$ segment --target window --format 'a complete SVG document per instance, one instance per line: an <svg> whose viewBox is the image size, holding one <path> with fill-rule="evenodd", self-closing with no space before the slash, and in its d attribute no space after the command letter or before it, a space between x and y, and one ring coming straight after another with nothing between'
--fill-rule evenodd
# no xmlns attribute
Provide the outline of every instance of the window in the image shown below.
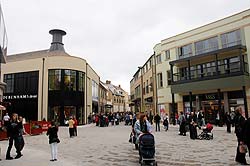
<svg viewBox="0 0 250 166"><path fill-rule="evenodd" d="M152 60L150 58L149 64L149 68L153 67L152 66Z"/></svg>
<svg viewBox="0 0 250 166"><path fill-rule="evenodd" d="M171 83L171 71L169 71L171 70L167 71L167 82L169 86Z"/></svg>
<svg viewBox="0 0 250 166"><path fill-rule="evenodd" d="M141 93L141 88L139 84L135 89L135 94L136 98L140 97Z"/></svg>
<svg viewBox="0 0 250 166"><path fill-rule="evenodd" d="M149 84L150 88L150 92L153 91L153 80L151 76L150 78L150 86Z"/></svg>
<svg viewBox="0 0 250 166"><path fill-rule="evenodd" d="M157 76L157 81L158 85L157 83L158 87L158 88L162 88L163 86L163 80L162 73L158 73Z"/></svg>
<svg viewBox="0 0 250 166"><path fill-rule="evenodd" d="M49 90L60 90L61 80L61 70L49 70Z"/></svg>
<svg viewBox="0 0 250 166"><path fill-rule="evenodd" d="M148 79L146 82L146 93L149 93L149 86L148 88L149 84L148 86Z"/></svg>
<svg viewBox="0 0 250 166"><path fill-rule="evenodd" d="M178 52L179 58L184 58L185 57L192 56L192 44L189 44L178 48Z"/></svg>
<svg viewBox="0 0 250 166"><path fill-rule="evenodd" d="M6 89L6 93L13 93L14 91L14 74L5 74L4 77L4 81L7 85Z"/></svg>
<svg viewBox="0 0 250 166"><path fill-rule="evenodd" d="M145 85L145 81L143 84L143 94L147 93L146 92L145 88L146 86Z"/></svg>
<svg viewBox="0 0 250 166"><path fill-rule="evenodd" d="M187 78L188 74L188 68L187 67L184 67L179 69L180 71L180 79L183 80L187 80L188 76Z"/></svg>
<svg viewBox="0 0 250 166"><path fill-rule="evenodd" d="M170 50L166 50L168 51L165 51L165 60L169 60L170 58Z"/></svg>
<svg viewBox="0 0 250 166"><path fill-rule="evenodd" d="M196 55L199 54L200 54L216 50L218 49L218 38L217 36L212 38L211 38L197 42L195 43L195 47Z"/></svg>
<svg viewBox="0 0 250 166"><path fill-rule="evenodd" d="M156 64L158 64L162 62L161 58L161 54L160 54L156 56Z"/></svg>
<svg viewBox="0 0 250 166"><path fill-rule="evenodd" d="M76 91L76 71L72 70L64 70L64 86L65 90Z"/></svg>
<svg viewBox="0 0 250 166"><path fill-rule="evenodd" d="M79 81L78 79L79 83L78 86L78 90L82 92L84 91L85 79L85 74L83 72L79 72Z"/></svg>
<svg viewBox="0 0 250 166"><path fill-rule="evenodd" d="M221 38L222 48L232 47L233 46L241 44L241 39L240 30L236 30L236 31L229 32L221 35Z"/></svg>

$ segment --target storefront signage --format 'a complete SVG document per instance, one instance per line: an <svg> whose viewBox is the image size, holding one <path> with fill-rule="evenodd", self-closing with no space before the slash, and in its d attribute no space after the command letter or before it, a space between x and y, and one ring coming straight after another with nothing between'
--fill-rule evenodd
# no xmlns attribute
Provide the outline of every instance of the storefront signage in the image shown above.
<svg viewBox="0 0 250 166"><path fill-rule="evenodd" d="M207 100L215 100L216 98L217 97L213 94L206 94L205 97Z"/></svg>
<svg viewBox="0 0 250 166"><path fill-rule="evenodd" d="M4 98L2 99L33 99L39 97L36 95L7 95L2 97Z"/></svg>

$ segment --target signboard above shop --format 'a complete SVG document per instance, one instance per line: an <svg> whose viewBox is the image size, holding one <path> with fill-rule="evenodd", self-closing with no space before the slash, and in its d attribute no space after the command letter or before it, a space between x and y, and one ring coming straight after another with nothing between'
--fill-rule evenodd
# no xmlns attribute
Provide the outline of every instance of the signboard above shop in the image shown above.
<svg viewBox="0 0 250 166"><path fill-rule="evenodd" d="M28 94L24 95L5 95L3 96L3 100L7 100L20 99L34 99L38 97L38 95Z"/></svg>

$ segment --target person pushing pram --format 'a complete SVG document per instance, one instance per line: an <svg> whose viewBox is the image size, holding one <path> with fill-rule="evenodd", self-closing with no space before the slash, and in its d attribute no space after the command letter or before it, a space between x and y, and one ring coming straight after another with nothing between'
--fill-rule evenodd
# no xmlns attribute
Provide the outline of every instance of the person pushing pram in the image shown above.
<svg viewBox="0 0 250 166"><path fill-rule="evenodd" d="M198 137L200 139L204 139L208 140L213 139L213 135L212 131L213 129L213 125L209 123L208 122L206 126L202 128L203 131L201 133Z"/></svg>
<svg viewBox="0 0 250 166"><path fill-rule="evenodd" d="M152 127L150 123L147 119L147 115L143 114L139 116L141 117L135 122L134 128L136 139L136 144L139 144L139 163L144 164L150 164L157 165L157 163L155 161L155 147L154 136L150 133L152 133Z"/></svg>

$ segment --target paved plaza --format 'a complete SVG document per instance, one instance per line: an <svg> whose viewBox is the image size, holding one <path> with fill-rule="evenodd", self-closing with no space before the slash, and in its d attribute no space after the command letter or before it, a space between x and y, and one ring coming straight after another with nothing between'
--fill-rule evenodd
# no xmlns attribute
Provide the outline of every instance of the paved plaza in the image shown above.
<svg viewBox="0 0 250 166"><path fill-rule="evenodd" d="M26 145L23 151L23 157L19 159L8 161L4 159L8 141L0 141L1 153L1 157L0 166L80 166L97 166L101 165L124 166L135 166L139 165L138 160L138 151L134 150L134 146L127 141L131 130L131 126L124 126L123 124L118 126L111 126L103 128L97 127L93 125L89 125L78 127L78 136L74 138L69 138L68 128L64 127L60 127L59 132L59 136L61 140L58 150L58 161L54 162L50 162L50 150L47 137L45 134L36 136L25 136ZM213 131L214 135L214 140L191 140L188 133L186 137L178 135L178 126L170 126L170 130L167 132L163 131L154 133L156 142L156 159L159 166L172 165L211 165L215 166L230 165L238 165L234 161L236 146L236 138L234 133L229 134L225 132L225 127L221 128L215 127ZM12 153L15 157L15 151L13 148ZM247 157L248 163L249 161L249 157Z"/></svg>

